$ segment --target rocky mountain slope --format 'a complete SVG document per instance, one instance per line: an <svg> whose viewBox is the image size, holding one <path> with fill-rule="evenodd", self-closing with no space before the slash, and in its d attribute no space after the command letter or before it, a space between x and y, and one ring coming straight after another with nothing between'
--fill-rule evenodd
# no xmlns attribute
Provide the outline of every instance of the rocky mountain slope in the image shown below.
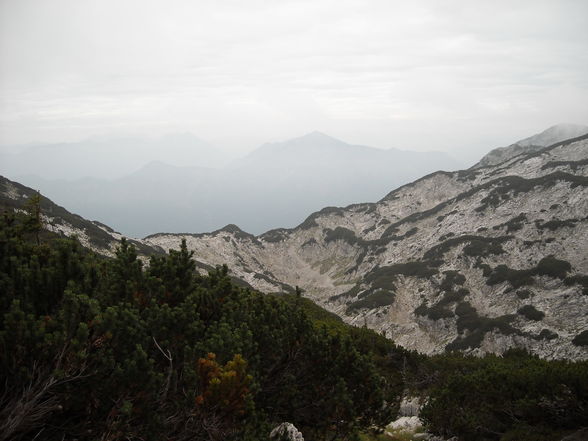
<svg viewBox="0 0 588 441"><path fill-rule="evenodd" d="M559 124L549 128L542 132L519 141L507 147L496 148L487 154L475 165L471 168L476 168L498 164L521 154L535 152L558 142L588 134L588 126L573 124Z"/></svg>
<svg viewBox="0 0 588 441"><path fill-rule="evenodd" d="M556 144L534 153L520 155L496 165L455 172L436 172L395 190L376 203L355 204L344 208L329 207L311 215L296 228L272 230L255 237L232 225L208 234L158 234L147 237L144 242L154 247L175 248L185 239L197 258L209 265L227 263L235 274L256 288L268 292L301 287L305 295L354 324L365 325L384 333L405 347L428 353L456 349L474 352L501 352L510 347L523 347L543 357L580 359L588 357L588 235L588 135Z"/></svg>

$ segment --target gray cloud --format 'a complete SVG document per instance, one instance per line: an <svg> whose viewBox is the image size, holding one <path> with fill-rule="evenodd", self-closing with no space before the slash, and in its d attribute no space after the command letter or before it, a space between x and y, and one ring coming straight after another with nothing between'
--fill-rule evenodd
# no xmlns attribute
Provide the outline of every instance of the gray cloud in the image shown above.
<svg viewBox="0 0 588 441"><path fill-rule="evenodd" d="M417 149L441 149L475 158L485 149L510 142L562 121L586 123L588 119L588 31L583 20L588 16L588 4L583 1L404 2L374 1L151 1L9 0L0 2L0 143L73 140L102 133L154 133L189 130L204 138L249 149L258 142L291 137L317 129L352 142Z"/></svg>

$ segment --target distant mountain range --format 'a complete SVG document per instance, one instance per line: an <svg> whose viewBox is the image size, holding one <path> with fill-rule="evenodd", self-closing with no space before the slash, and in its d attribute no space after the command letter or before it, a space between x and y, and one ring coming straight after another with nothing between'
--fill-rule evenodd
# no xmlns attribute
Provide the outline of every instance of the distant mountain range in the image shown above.
<svg viewBox="0 0 588 441"><path fill-rule="evenodd" d="M29 175L48 180L61 179L70 181L85 178L116 179L137 171L148 163L155 161L161 161L176 166L195 166L217 168L226 165L230 159L224 152L189 133L168 134L157 138L125 137L95 137L83 141L67 143L39 144L22 147L13 147L12 153L0 153L0 173L15 178L21 178Z"/></svg>
<svg viewBox="0 0 588 441"><path fill-rule="evenodd" d="M87 218L96 219L113 226L125 234L138 237L163 230L172 232L213 231L228 223L235 223L253 233L260 233L276 226L293 226L299 223L310 213L328 205L343 205L382 198L389 190L438 169L455 169L458 163L443 152L413 152L394 149L385 150L364 146L352 145L317 132L305 136L280 143L265 144L242 159L234 161L222 168L191 166L187 160L182 167L159 161L151 162L136 171L114 179L86 177L87 171L64 172L64 176L78 176L78 179L48 179L34 173L19 175L12 171L8 176L30 186ZM78 164L78 160L70 160L68 156L75 149L70 146L40 148L44 155L51 156L50 152L64 151L68 154L47 158L46 167L53 167L55 162ZM113 150L108 156L108 161L115 164L126 154L122 147L120 155ZM30 151L21 158L40 167ZM205 150L205 146L195 143L200 148ZM92 158L87 167L92 169Z"/></svg>

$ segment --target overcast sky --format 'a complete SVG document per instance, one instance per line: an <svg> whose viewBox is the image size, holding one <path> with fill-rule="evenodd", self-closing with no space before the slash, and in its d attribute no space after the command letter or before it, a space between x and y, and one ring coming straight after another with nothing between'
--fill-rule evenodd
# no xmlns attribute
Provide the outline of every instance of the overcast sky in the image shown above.
<svg viewBox="0 0 588 441"><path fill-rule="evenodd" d="M185 131L232 149L250 149L265 141L282 140L318 130L352 143L420 150L441 150L475 159L491 147L504 145L560 122L588 124L588 0L472 1L379 1L313 0L309 1L99 0L0 0L0 144L77 140L96 135L131 134L152 135Z"/></svg>

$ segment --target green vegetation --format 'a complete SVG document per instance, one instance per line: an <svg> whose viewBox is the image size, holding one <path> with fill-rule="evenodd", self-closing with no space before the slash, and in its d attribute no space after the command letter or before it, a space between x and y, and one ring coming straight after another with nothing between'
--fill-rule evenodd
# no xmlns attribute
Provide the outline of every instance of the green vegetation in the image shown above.
<svg viewBox="0 0 588 441"><path fill-rule="evenodd" d="M557 259L553 255L549 255L540 260L534 270L534 274L548 276L554 278L564 279L566 277L567 273L571 271L571 265L569 262Z"/></svg>
<svg viewBox="0 0 588 441"><path fill-rule="evenodd" d="M335 230L325 229L325 243L328 243L336 241L341 240L351 245L361 242L361 239L357 238L354 232L346 228L340 227L336 227Z"/></svg>
<svg viewBox="0 0 588 441"><path fill-rule="evenodd" d="M516 312L521 315L522 315L528 319L534 321L540 321L544 318L545 314L541 311L537 310L534 306L530 305L526 305L522 307Z"/></svg>
<svg viewBox="0 0 588 441"><path fill-rule="evenodd" d="M588 330L586 330L577 335L572 341L573 344L577 346L588 346Z"/></svg>
<svg viewBox="0 0 588 441"><path fill-rule="evenodd" d="M439 303L431 307L427 307L425 302L418 307L414 311L416 315L422 316L426 316L432 320L437 320L441 319L454 317L455 314L445 306Z"/></svg>
<svg viewBox="0 0 588 441"><path fill-rule="evenodd" d="M363 293L364 296L360 295L360 299L349 304L346 312L348 315L358 310L366 308L368 309L372 309L393 304L395 299L395 294L391 291L383 289L378 289L374 290L369 290Z"/></svg>
<svg viewBox="0 0 588 441"><path fill-rule="evenodd" d="M283 241L287 236L287 233L286 235L287 230L283 229L274 229L269 231L268 231L260 236L260 238L266 242L271 243L275 243Z"/></svg>
<svg viewBox="0 0 588 441"><path fill-rule="evenodd" d="M551 174L529 179L523 178L519 176L507 176L485 184L481 187L491 188L490 193L481 201L482 205L476 208L476 211L483 211L489 207L497 207L501 201L508 200L511 196L515 196L520 193L525 193L530 191L537 187L550 187L561 181L569 183L572 188L579 186L588 186L588 178L581 176L577 176L562 172L556 172Z"/></svg>
<svg viewBox="0 0 588 441"><path fill-rule="evenodd" d="M411 261L412 262L400 263L376 268L366 275L364 279L366 283L369 283L374 290L379 288L393 290L395 289L394 282L399 275L427 278L437 273L437 268L431 268L429 262Z"/></svg>
<svg viewBox="0 0 588 441"><path fill-rule="evenodd" d="M289 285L282 282L280 282L269 276L265 274L259 273L255 273L253 277L255 278L253 279L260 279L274 285L278 285L283 292L290 293L294 293L296 289ZM232 282L236 284L241 285L235 281ZM251 287L247 285L246 285L246 287Z"/></svg>
<svg viewBox="0 0 588 441"><path fill-rule="evenodd" d="M452 290L455 285L462 285L466 282L465 276L461 274L457 271L452 270L448 270L443 272L444 276L445 276L443 280L440 285L441 290L449 291Z"/></svg>
<svg viewBox="0 0 588 441"><path fill-rule="evenodd" d="M385 230L380 239L386 239L389 241L399 241L412 236L416 234L419 228L415 227L408 230L402 235L398 235L394 234L398 231L398 228L391 226Z"/></svg>
<svg viewBox="0 0 588 441"><path fill-rule="evenodd" d="M446 346L446 350L451 351L472 349L479 348L483 340L486 333L496 329L504 335L516 334L521 333L510 325L515 316L508 315L492 318L479 316L476 310L467 302L463 301L458 304L455 310L457 317L457 327L459 335L455 340Z"/></svg>
<svg viewBox="0 0 588 441"><path fill-rule="evenodd" d="M485 257L491 255L499 255L505 252L501 244L511 239L513 236L489 237L470 235L465 235L446 240L423 253L425 259L441 259L446 252L453 248L465 243L464 254L473 257Z"/></svg>
<svg viewBox="0 0 588 441"><path fill-rule="evenodd" d="M536 227L541 230L546 229L553 231L560 228L569 227L574 227L579 220L577 219L563 219L565 220L552 219L552 220L545 222L538 220L535 223Z"/></svg>
<svg viewBox="0 0 588 441"><path fill-rule="evenodd" d="M530 297L531 297L532 294L530 290L524 289L516 291L516 294L519 299L526 299Z"/></svg>
<svg viewBox="0 0 588 441"><path fill-rule="evenodd" d="M487 276L487 285L495 285L507 281L510 283L513 288L518 288L527 285L533 285L533 275L564 279L569 271L571 271L571 267L570 263L562 260L556 259L553 255L549 255L540 260L536 266L530 269L518 270L510 268L503 264L492 269L487 265L478 265L483 267L485 276Z"/></svg>
<svg viewBox="0 0 588 441"><path fill-rule="evenodd" d="M558 334L548 329L544 328L539 334L537 337L538 340L551 340L555 339L559 337Z"/></svg>
<svg viewBox="0 0 588 441"><path fill-rule="evenodd" d="M518 231L522 229L524 224L528 221L525 213L521 213L520 215L515 217L504 223L493 227L494 231L505 227L507 232L511 232Z"/></svg>
<svg viewBox="0 0 588 441"><path fill-rule="evenodd" d="M0 432L5 439L79 439L256 440L265 439L273 424L290 420L311 440L348 439L361 429L379 427L391 420L403 385L390 353L402 353L391 342L369 330L353 331L328 316L309 311L308 302L295 295L283 296L264 295L233 285L224 266L205 276L198 275L186 246L165 256L152 256L148 267L143 267L134 247L124 240L113 259L100 258L72 239L36 240L38 225L5 213L0 219L0 372L0 381L5 387L0 399Z"/></svg>
<svg viewBox="0 0 588 441"><path fill-rule="evenodd" d="M495 285L507 281L515 288L518 288L525 285L531 285L533 282L532 276L533 274L532 270L518 270L512 269L503 264L493 269L489 275L486 283L489 285Z"/></svg>
<svg viewBox="0 0 588 441"><path fill-rule="evenodd" d="M576 275L566 277L564 280L564 283L569 286L574 285L576 284L581 286L583 289L583 293L584 295L588 295L588 276L580 274L576 274Z"/></svg>
<svg viewBox="0 0 588 441"><path fill-rule="evenodd" d="M429 378L429 384L420 385L430 398L420 414L428 429L447 438L455 436L464 441L494 440L499 441L549 441L558 440L585 425L588 402L588 362L546 361L530 356L522 350L511 350L502 357L490 355L483 358L465 357L457 354L437 356L423 362L420 368L425 371L417 375L416 381Z"/></svg>
<svg viewBox="0 0 588 441"><path fill-rule="evenodd" d="M549 162L545 164L542 166L542 170L544 170L550 168L554 168L562 166L566 166L571 168L574 172L575 171L579 168L584 166L588 164L588 158L586 158L581 160L575 161L555 161Z"/></svg>
<svg viewBox="0 0 588 441"><path fill-rule="evenodd" d="M0 439L20 441L25 439L102 440L225 440L262 441L276 424L286 421L296 424L307 441L410 439L398 432L391 438L380 431L396 414L403 390L428 399L421 415L428 431L446 438L456 436L461 441L555 441L585 425L588 406L588 362L545 361L515 349L501 356L469 357L454 352L428 357L398 348L390 340L368 329L350 326L302 296L298 288L293 293L263 294L236 285L229 277L227 266L211 269L207 276L200 275L184 241L180 250L151 257L148 265L143 265L134 246L123 239L114 259L105 259L83 248L75 239L60 239L42 231L32 200L28 214L3 214L0 218L0 379ZM424 303L415 312L438 317L452 313L448 305L454 303L459 337L446 348L453 350L478 348L486 332L496 330L507 335L520 333L509 324L516 316L481 317L466 300L465 277L456 271L444 271L440 284L442 298L430 309ZM375 268L364 281L372 286L363 292L359 283L347 294L369 306L394 301L394 282L399 275L428 278L438 273L435 263L427 260ZM566 284L586 283L587 276L571 275L569 263L547 256L530 273L565 279ZM543 341L558 338L555 332L545 328L533 338ZM574 345L588 347L588 330L573 338ZM520 314L542 314L534 308L522 307ZM479 262L488 277L496 270Z"/></svg>
<svg viewBox="0 0 588 441"><path fill-rule="evenodd" d="M465 276L454 270L448 270L443 273L445 277L443 279L440 284L440 287L443 291L443 296L434 306L427 307L425 302L415 309L415 314L422 316L426 316L432 320L436 320L454 317L455 315L448 307L451 303L460 302L470 293L466 288L453 289L457 285L463 285L466 281Z"/></svg>

